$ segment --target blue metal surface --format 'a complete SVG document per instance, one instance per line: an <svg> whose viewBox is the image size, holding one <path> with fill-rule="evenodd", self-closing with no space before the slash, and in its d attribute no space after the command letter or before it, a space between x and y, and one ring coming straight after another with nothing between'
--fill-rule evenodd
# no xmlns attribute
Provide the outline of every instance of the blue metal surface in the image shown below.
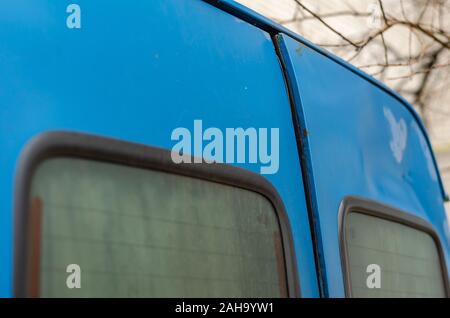
<svg viewBox="0 0 450 318"><path fill-rule="evenodd" d="M342 65L300 42L285 35L280 35L280 44L289 79L294 89L294 98L302 128L303 149L307 163L309 186L311 193L314 215L316 220L322 268L325 272L325 282L330 297L344 297L344 289L339 246L338 225L338 210L341 202L345 196L354 195L373 200L399 208L425 220L432 224L441 239L448 267L450 240L438 172L421 124L415 114L394 96L375 86L365 78L358 76Z"/></svg>
<svg viewBox="0 0 450 318"><path fill-rule="evenodd" d="M419 116L413 107L399 94L383 83L344 60L324 49L314 44L301 36L277 23L265 17L233 0L204 0L231 14L235 15L248 22L264 30L273 35L279 34L283 34L303 44L311 49L346 68L350 71L363 78L395 98L402 103L404 107L408 108L416 120L419 127L423 132L425 140L431 152L431 156L434 164L437 168L435 157L432 151L431 144L427 135L426 130ZM445 201L450 200L449 196L446 192L440 175L438 175L438 180L441 190L442 195Z"/></svg>
<svg viewBox="0 0 450 318"><path fill-rule="evenodd" d="M36 0L2 0L0 4L0 165L0 297L12 296L12 205L14 178L18 156L26 143L34 136L44 131L55 130L79 131L167 148L173 145L169 135L176 126L192 128L194 119L202 119L204 125L224 129L228 127L280 127L280 168L277 174L266 176L277 189L286 206L292 229L297 256L302 295L309 297L318 297L318 292L312 246L296 143L288 98L280 67L269 34L200 0L183 1L173 0L131 1L77 0L82 9L82 28L78 30L66 28L66 7L70 1ZM259 167L254 165L237 164L242 167L259 173Z"/></svg>
<svg viewBox="0 0 450 318"><path fill-rule="evenodd" d="M280 129L280 168L277 174L266 176L279 192L289 215L297 257L302 296L319 297L311 235L290 106L283 77L270 35L282 33L280 44L302 129L303 146L314 215L317 221L318 243L326 293L333 297L344 296L338 241L338 207L344 196L357 195L392 205L427 220L434 226L441 239L448 260L450 239L445 233L446 222L443 206L443 188L427 136L417 115L401 97L363 72L269 20L230 0L171 0L99 1L79 0L82 11L82 29L73 31L66 27L66 8L70 1L34 0L2 0L0 6L0 162L0 297L12 296L12 199L17 158L26 143L40 132L55 130L79 131L167 148L173 145L170 136L173 129L179 127L193 128L194 119L202 119L204 127L230 128L263 127ZM407 137L400 161L398 149L405 129ZM236 165L259 173L259 167L253 164Z"/></svg>

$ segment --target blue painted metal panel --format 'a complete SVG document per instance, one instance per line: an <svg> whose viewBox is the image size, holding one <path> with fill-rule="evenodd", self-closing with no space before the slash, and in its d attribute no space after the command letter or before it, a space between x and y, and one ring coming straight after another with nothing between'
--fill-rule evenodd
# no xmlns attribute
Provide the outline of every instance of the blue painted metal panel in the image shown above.
<svg viewBox="0 0 450 318"><path fill-rule="evenodd" d="M193 119L202 119L204 125L224 129L228 127L280 127L280 168L277 174L266 176L278 190L289 215L297 256L302 295L312 297L318 296L318 292L311 239L296 143L288 99L280 67L269 34L202 1L154 0L133 2L97 0L77 0L82 9L82 28L78 30L66 28L66 7L70 1L36 0L2 0L0 4L0 122L0 194L0 297L12 296L12 202L15 171L18 157L25 144L34 136L44 131L55 130L79 131L168 148L174 145L169 136L175 127L193 127ZM241 167L259 172L259 166L238 163Z"/></svg>
<svg viewBox="0 0 450 318"><path fill-rule="evenodd" d="M317 226L322 266L327 275L325 283L330 297L343 297L344 293L338 237L338 210L341 202L345 196L354 195L391 205L423 219L432 224L440 237L448 264L450 253L450 235L443 204L443 199L439 176L427 138L417 117L405 104L394 96L375 86L365 78L356 75L347 68L304 44L285 35L280 35L280 42L282 55L286 65L289 79L294 87L294 97L303 131L302 137L315 218L318 222Z"/></svg>
<svg viewBox="0 0 450 318"><path fill-rule="evenodd" d="M400 101L405 107L409 109L417 121L419 128L423 130L426 143L431 151L431 144L419 116L412 106L399 94L380 81L369 75L348 62L333 54L325 49L318 46L292 31L252 10L233 0L204 0L226 11L268 32L273 35L280 34L286 35L293 39L294 39L320 54L341 65L350 71L363 78ZM447 201L450 199L446 192L440 174L438 178L443 198ZM431 152L431 157L437 168L435 157L433 152Z"/></svg>

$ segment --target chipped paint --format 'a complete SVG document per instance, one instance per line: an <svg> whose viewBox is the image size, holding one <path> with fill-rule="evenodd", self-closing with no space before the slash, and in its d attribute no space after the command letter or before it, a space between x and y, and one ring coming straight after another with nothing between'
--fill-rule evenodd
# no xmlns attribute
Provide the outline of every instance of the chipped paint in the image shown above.
<svg viewBox="0 0 450 318"><path fill-rule="evenodd" d="M262 32L264 36L268 41L272 41L271 35L267 32L266 31L262 31Z"/></svg>
<svg viewBox="0 0 450 318"><path fill-rule="evenodd" d="M302 56L304 47L302 46L304 45L299 45L297 49L294 51L296 52L298 56Z"/></svg>

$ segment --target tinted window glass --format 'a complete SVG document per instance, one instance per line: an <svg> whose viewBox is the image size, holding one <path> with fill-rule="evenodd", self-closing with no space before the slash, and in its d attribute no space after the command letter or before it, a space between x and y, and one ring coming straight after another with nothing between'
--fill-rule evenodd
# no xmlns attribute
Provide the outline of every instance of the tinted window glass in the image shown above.
<svg viewBox="0 0 450 318"><path fill-rule="evenodd" d="M359 213L349 213L346 219L346 240L352 293L354 297L445 297L445 289L438 251L434 240L429 234L399 223ZM380 266L381 288L368 288L367 281L370 275L377 273L372 269L367 273L367 267L372 263ZM375 278L371 276L369 286L374 287Z"/></svg>
<svg viewBox="0 0 450 318"><path fill-rule="evenodd" d="M35 288L41 297L142 297L207 297L274 297L287 296L286 277L278 219L271 203L263 196L251 191L199 179L156 171L80 159L64 158L54 158L46 161L39 166L32 180L31 199L31 238L41 244L31 243L31 249L29 263L35 272L30 279L31 289ZM66 271L68 264L78 264L81 270L81 288L68 289L66 282L69 275Z"/></svg>

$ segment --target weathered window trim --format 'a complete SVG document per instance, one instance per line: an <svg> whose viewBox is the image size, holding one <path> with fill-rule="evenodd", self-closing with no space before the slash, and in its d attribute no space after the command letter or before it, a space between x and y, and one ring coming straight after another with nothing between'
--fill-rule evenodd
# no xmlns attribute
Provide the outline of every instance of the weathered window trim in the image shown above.
<svg viewBox="0 0 450 318"><path fill-rule="evenodd" d="M402 224L426 233L430 235L434 241L438 251L446 296L450 298L450 291L448 274L442 247L438 235L430 223L422 219L411 214L381 203L353 196L347 196L341 203L339 209L339 231L340 251L345 293L346 297L352 297L351 282L351 274L349 269L348 252L346 244L345 227L346 218L348 214L353 212L373 216L386 220Z"/></svg>
<svg viewBox="0 0 450 318"><path fill-rule="evenodd" d="M38 165L47 159L55 157L72 157L112 163L152 170L156 170L205 180L237 187L259 193L268 199L274 207L280 228L282 251L285 262L286 282L288 297L300 297L300 291L296 259L289 222L283 203L275 188L262 176L252 172L225 164L213 163L185 163L175 164L172 160L169 150L145 145L85 134L59 131L43 133L33 138L25 147L19 159L16 175L14 205L15 230L14 251L14 297L30 297L29 284L35 282L40 277L30 277L30 266L27 261L30 251L30 234L32 226L29 214L29 208L31 204L29 196L32 177Z"/></svg>

